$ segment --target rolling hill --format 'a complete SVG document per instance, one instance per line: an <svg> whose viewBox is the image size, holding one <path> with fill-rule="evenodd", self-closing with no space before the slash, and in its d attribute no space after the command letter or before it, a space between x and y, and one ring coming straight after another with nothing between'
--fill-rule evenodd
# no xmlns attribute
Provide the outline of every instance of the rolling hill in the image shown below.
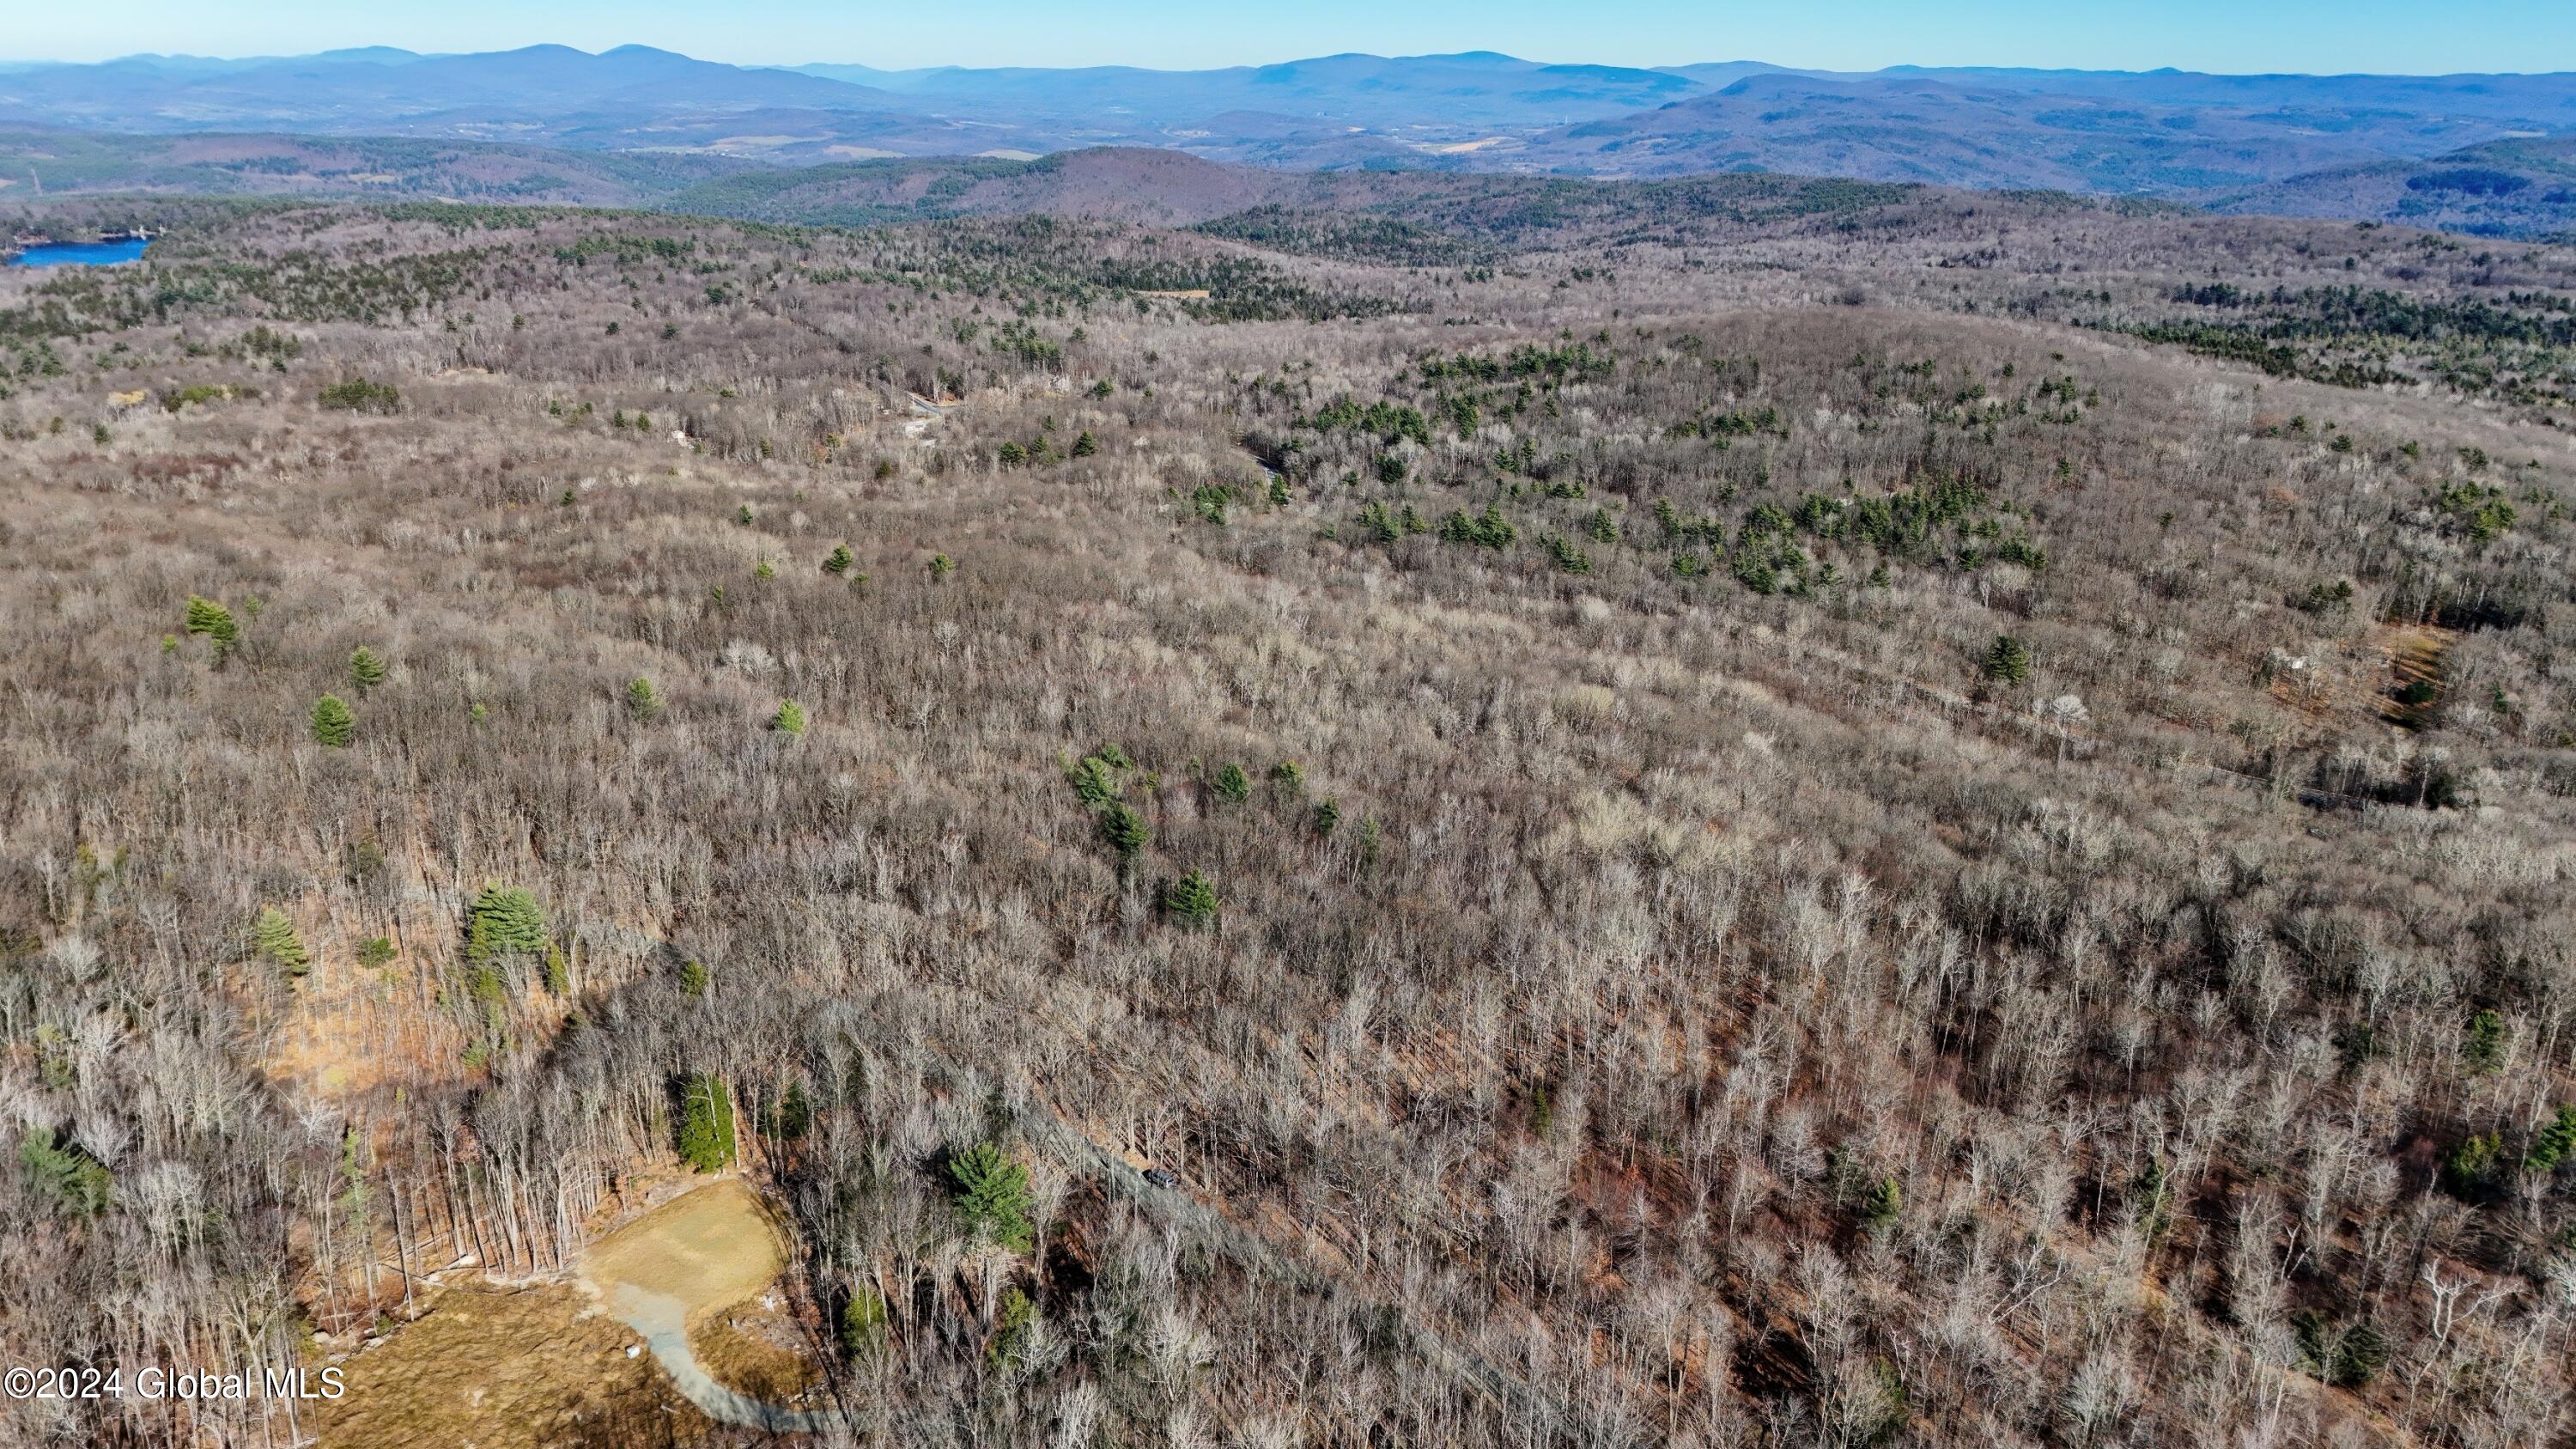
<svg viewBox="0 0 2576 1449"><path fill-rule="evenodd" d="M2291 178L2211 201L2211 209L2240 213L2320 217L2368 215L2378 219L2482 235L2531 236L2566 233L2576 218L2576 136L2501 140L2432 158L2379 160Z"/></svg>
<svg viewBox="0 0 2576 1449"><path fill-rule="evenodd" d="M549 45L491 53L426 56L378 47L290 59L136 56L101 64L0 67L0 127L49 132L389 137L726 159L795 169L922 157L1020 159L1097 147L1146 147L1281 170L1423 170L1662 178L1750 170L1986 188L2040 187L2296 214L2413 221L2522 235L2550 235L2576 222L2576 207L2549 160L2576 129L2576 75L2320 76L1900 67L1866 74L1797 71L1748 60L1652 68L1549 64L1486 51L1399 57L1347 54L1192 72L1119 67L889 69L823 62L781 69L722 65L637 45L595 54ZM457 196L609 201L631 178L558 169L515 179L457 175ZM920 200L872 195L881 174L742 184L746 195L792 192L853 216ZM219 162L150 179L155 187L256 188ZM325 157L313 181L377 174ZM712 168L679 181L688 186L734 174Z"/></svg>

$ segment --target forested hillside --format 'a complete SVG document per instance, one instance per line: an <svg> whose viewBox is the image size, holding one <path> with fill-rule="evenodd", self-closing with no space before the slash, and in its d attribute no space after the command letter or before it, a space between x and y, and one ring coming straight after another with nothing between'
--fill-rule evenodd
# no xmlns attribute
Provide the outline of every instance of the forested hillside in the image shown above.
<svg viewBox="0 0 2576 1449"><path fill-rule="evenodd" d="M591 192L690 166L831 171L876 158L1025 160L1103 147L1150 148L1209 161L1294 171L1425 171L1664 179L1748 170L1980 188L2043 187L2258 212L2368 219L2516 237L2566 239L2576 215L2565 150L2576 141L2576 73L2271 74L1900 66L1869 72L1799 69L1751 61L1633 66L1547 63L1488 51L1387 57L1353 52L1193 71L1130 66L947 66L894 71L814 60L802 47L834 44L828 26L753 26L743 38L808 64L731 66L631 43L593 54L557 44L433 56L378 45L295 57L135 55L94 65L0 60L0 126L32 134L21 147L0 136L0 188L87 166L59 164L99 150L171 154L171 164L133 166L141 184L236 190L382 189L401 179L457 200L601 203ZM302 186L231 164L246 144L277 161L276 132L294 133L315 154ZM2514 65L2563 63L2564 37L2541 25L2517 25L2501 51ZM353 149L390 153L393 167L355 171L340 162ZM530 176L527 153L540 145L574 154ZM1693 45L1690 28L1664 28L1633 45ZM2408 65L2436 64L2440 50L2402 49ZM2215 52L2247 64L2261 53L2238 45Z"/></svg>
<svg viewBox="0 0 2576 1449"><path fill-rule="evenodd" d="M342 1400L0 1402L0 1440L31 1443L2104 1444L2562 1445L2576 1428L2576 739L2576 256L2406 231L1759 176L1603 193L1544 181L1249 199L1225 213L957 217L847 230L639 213L114 199L27 210L57 232L142 223L163 233L135 267L0 274L0 1184L0 1359L112 1369L338 1368ZM669 1233L675 1190L732 1174L774 1220L782 1277L684 1329L714 1379L779 1414L728 1424L576 1288Z"/></svg>

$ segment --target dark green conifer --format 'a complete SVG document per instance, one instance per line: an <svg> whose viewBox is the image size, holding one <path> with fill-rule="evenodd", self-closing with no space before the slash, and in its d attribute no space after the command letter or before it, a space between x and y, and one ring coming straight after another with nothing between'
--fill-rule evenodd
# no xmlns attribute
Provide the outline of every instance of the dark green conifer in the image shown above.
<svg viewBox="0 0 2576 1449"><path fill-rule="evenodd" d="M316 701L310 715L310 730L315 742L327 747L346 748L354 739L355 723L354 716L345 701L333 694L325 694Z"/></svg>
<svg viewBox="0 0 2576 1449"><path fill-rule="evenodd" d="M1178 924L1194 929L1210 925L1218 914L1219 900L1211 884L1200 871L1193 870L1168 884L1163 894L1162 903L1165 914Z"/></svg>
<svg viewBox="0 0 2576 1449"><path fill-rule="evenodd" d="M2027 679L2031 666L2031 657L2026 645L2009 635L1997 635L1988 652L1984 669L1988 677L2007 683L2020 683Z"/></svg>
<svg viewBox="0 0 2576 1449"><path fill-rule="evenodd" d="M723 1081L715 1075L697 1072L682 1082L682 1115L678 1133L678 1152L694 1171L705 1174L719 1171L736 1159L737 1145L730 1095Z"/></svg>
<svg viewBox="0 0 2576 1449"><path fill-rule="evenodd" d="M510 955L536 955L546 946L544 914L528 890L491 883L480 892L469 909L467 955L469 962L480 964Z"/></svg>

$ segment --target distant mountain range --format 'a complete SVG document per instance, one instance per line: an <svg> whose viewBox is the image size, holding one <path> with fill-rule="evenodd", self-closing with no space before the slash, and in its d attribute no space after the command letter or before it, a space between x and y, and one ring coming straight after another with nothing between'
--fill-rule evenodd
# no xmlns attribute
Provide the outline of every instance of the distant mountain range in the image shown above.
<svg viewBox="0 0 2576 1449"><path fill-rule="evenodd" d="M1978 187L2037 187L2166 198L2219 209L2380 218L2521 236L2576 228L2576 73L2415 77L1898 68L1859 75L1798 70L1744 61L1651 68L1543 64L1489 52L1391 58L1355 54L1195 72L1112 67L883 70L855 64L761 68L716 64L636 45L596 54L541 45L507 52L427 56L381 46L286 58L131 57L94 65L19 63L0 67L0 126L25 133L264 134L501 142L653 158L662 175L926 156L1030 157L1089 146L1149 146L1280 169L1432 169L1645 178L1756 170ZM44 183L40 144L0 157L0 198Z"/></svg>

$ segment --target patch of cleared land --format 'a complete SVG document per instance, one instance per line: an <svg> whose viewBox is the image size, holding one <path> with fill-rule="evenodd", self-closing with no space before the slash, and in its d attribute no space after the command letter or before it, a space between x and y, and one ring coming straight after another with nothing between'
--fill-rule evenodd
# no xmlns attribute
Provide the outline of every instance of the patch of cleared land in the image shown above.
<svg viewBox="0 0 2576 1449"><path fill-rule="evenodd" d="M583 1293L569 1285L545 1285L513 1291L492 1286L450 1288L425 1316L344 1365L348 1393L317 1408L312 1424L322 1449L429 1449L531 1449L535 1446L695 1441L712 1425L677 1393L650 1355L628 1355L637 1338Z"/></svg>
<svg viewBox="0 0 2576 1449"><path fill-rule="evenodd" d="M582 1280L623 1324L639 1333L676 1388L705 1414L720 1422L782 1433L818 1427L827 1419L789 1403L820 1379L804 1348L808 1338L782 1296L770 1291L787 1264L784 1234L756 1193L740 1180L726 1179L689 1190L602 1239L582 1256Z"/></svg>
<svg viewBox="0 0 2576 1449"><path fill-rule="evenodd" d="M608 1295L625 1285L681 1304L691 1324L756 1297L775 1281L787 1263L780 1232L756 1194L739 1179L726 1179L685 1193L602 1238L583 1254L583 1276Z"/></svg>
<svg viewBox="0 0 2576 1449"><path fill-rule="evenodd" d="M804 1347L801 1326L788 1314L750 1304L729 1314L711 1319L691 1332L689 1345L698 1364L718 1383L756 1400L779 1404L794 1404L821 1383L821 1372Z"/></svg>
<svg viewBox="0 0 2576 1449"><path fill-rule="evenodd" d="M522 1449L540 1445L693 1442L715 1427L680 1391L655 1353L639 1352L639 1332L623 1319L644 1303L666 1314L710 1377L727 1388L763 1401L791 1400L820 1377L799 1346L803 1331L776 1299L764 1297L788 1261L780 1232L754 1190L729 1178L684 1193L603 1237L582 1256L582 1284L544 1284L515 1290L483 1283L443 1289L427 1314L345 1364L349 1393L317 1415L323 1449L434 1446L444 1449Z"/></svg>

